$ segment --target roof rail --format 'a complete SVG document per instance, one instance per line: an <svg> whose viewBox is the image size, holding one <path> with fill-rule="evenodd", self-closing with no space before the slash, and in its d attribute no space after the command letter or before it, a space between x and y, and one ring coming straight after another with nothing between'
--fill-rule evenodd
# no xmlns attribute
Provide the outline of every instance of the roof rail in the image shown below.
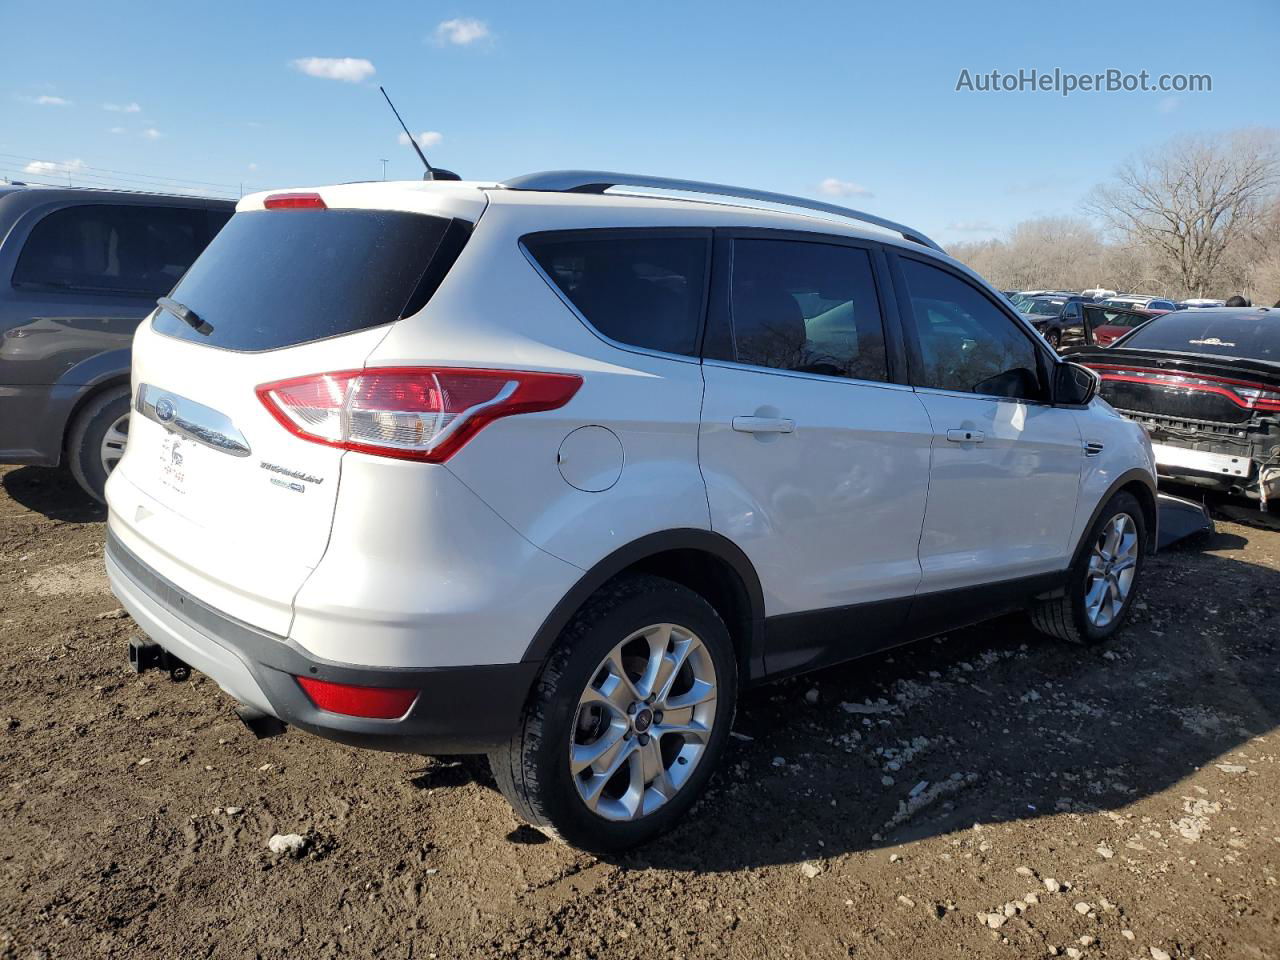
<svg viewBox="0 0 1280 960"><path fill-rule="evenodd" d="M718 195L815 210L872 224L898 234L905 239L941 252L942 248L922 233L902 224L861 211L819 201L789 195L706 182L610 172L579 170L564 170L533 173L504 181L501 185L508 189L555 192L602 193L616 185Z"/></svg>

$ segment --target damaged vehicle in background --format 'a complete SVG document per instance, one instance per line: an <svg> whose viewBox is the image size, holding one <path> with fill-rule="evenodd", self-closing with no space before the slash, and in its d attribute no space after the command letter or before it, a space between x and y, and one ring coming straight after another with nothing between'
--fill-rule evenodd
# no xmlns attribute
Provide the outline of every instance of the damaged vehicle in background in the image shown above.
<svg viewBox="0 0 1280 960"><path fill-rule="evenodd" d="M1204 308L1160 315L1128 333L1109 348L1077 351L1070 358L1095 370L1102 379L1100 392L1117 410L1142 424L1151 435L1159 476L1258 500L1263 511L1280 495L1280 311L1268 308Z"/></svg>
<svg viewBox="0 0 1280 960"><path fill-rule="evenodd" d="M1135 308L1119 308L1098 304L1084 304L1083 309L1084 324L1078 340L1070 335L1076 331L1068 330L1065 343L1077 342L1088 343L1101 347L1109 346L1121 337L1150 320L1169 311Z"/></svg>

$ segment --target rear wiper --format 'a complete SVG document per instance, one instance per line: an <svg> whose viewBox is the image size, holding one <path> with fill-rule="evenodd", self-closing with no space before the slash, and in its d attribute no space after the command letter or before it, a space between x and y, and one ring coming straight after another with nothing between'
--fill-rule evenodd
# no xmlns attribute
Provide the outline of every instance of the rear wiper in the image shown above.
<svg viewBox="0 0 1280 960"><path fill-rule="evenodd" d="M161 297L156 300L158 306L189 325L197 332L206 336L212 333L213 326L198 316L195 312L185 305L169 297Z"/></svg>

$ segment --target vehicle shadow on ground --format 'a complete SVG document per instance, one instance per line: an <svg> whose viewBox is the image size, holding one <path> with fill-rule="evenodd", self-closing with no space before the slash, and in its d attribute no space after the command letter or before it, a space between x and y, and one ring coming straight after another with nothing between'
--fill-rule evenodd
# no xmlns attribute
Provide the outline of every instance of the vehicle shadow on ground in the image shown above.
<svg viewBox="0 0 1280 960"><path fill-rule="evenodd" d="M15 502L52 520L71 523L102 522L106 517L106 508L84 493L77 484L69 471L55 468L31 466L25 466L5 471L0 479L5 491Z"/></svg>
<svg viewBox="0 0 1280 960"><path fill-rule="evenodd" d="M1219 758L1280 725L1280 571L1238 557L1250 541L1230 532L1188 538L1151 560L1140 611L1111 644L1080 648L1044 638L1019 614L747 692L739 706L727 753L707 795L672 833L632 853L603 858L625 868L714 872L800 862L877 849L968 829L1059 814L1116 810L1173 786L1208 763L1237 761ZM468 781L496 790L484 758L435 758L410 782L422 789L448 788ZM507 840L528 844L544 841L540 832L518 827ZM1168 807L1171 821L1184 816L1180 799Z"/></svg>
<svg viewBox="0 0 1280 960"><path fill-rule="evenodd" d="M614 862L627 867L717 871L790 863L885 847L986 824L1116 809L1163 790L1280 724L1280 572L1230 556L1248 541L1219 533L1166 550L1149 567L1144 609L1110 645L1080 649L1048 640L1034 631L1024 617L1009 617L746 694L733 729L753 740L733 739L709 794L687 822L667 836ZM841 707L883 699L892 712L862 714ZM1169 805L1173 821L1183 816L1181 800ZM816 706L805 699L810 690L819 691Z"/></svg>

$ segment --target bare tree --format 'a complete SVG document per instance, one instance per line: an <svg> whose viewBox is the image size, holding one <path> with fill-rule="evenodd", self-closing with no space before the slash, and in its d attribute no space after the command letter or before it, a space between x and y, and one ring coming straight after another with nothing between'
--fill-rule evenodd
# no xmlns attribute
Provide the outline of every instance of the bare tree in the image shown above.
<svg viewBox="0 0 1280 960"><path fill-rule="evenodd" d="M1002 288L1022 289L1043 288L1084 288L1106 280L1108 250L1095 227L1087 220L1065 217L1045 217L1019 223L1012 230L1007 240L987 240L952 245L949 250L951 255L964 262Z"/></svg>
<svg viewBox="0 0 1280 960"><path fill-rule="evenodd" d="M1201 296L1221 283L1228 253L1259 235L1265 227L1271 197L1280 182L1280 158L1275 130L1246 130L1218 138L1203 136L1181 138L1121 165L1112 183L1096 187L1086 202L1086 209L1133 244L1149 249L1186 295Z"/></svg>

